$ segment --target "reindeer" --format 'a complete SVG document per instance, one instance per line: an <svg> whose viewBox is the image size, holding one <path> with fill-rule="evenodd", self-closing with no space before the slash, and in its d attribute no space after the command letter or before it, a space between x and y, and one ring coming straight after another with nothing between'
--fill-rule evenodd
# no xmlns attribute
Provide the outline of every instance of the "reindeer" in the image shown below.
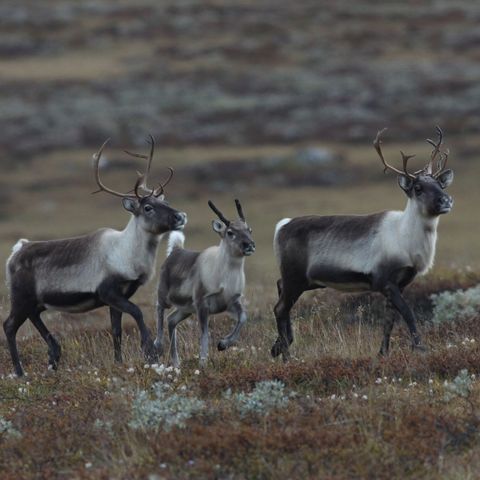
<svg viewBox="0 0 480 480"><path fill-rule="evenodd" d="M235 343L238 338L241 329L247 318L242 299L245 284L244 265L244 258L254 253L255 245L251 237L252 230L247 224L239 199L235 201L239 220L229 221L210 200L208 204L220 220L213 220L212 225L213 229L221 238L219 245L210 247L200 253L183 249L184 235L180 232L174 232L170 234L166 260L161 269L158 291L157 314L157 335L155 343L159 353L163 353L163 322L165 310L174 305L175 309L168 317L168 328L171 345L170 350L173 365L179 367L176 337L176 328L178 324L195 312L201 326L200 365L205 366L208 354L208 315L226 312L237 322L231 333L219 341L218 350L225 350Z"/></svg>
<svg viewBox="0 0 480 480"><path fill-rule="evenodd" d="M404 211L385 211L368 215L307 216L281 220L276 226L274 238L274 247L280 268L281 278L277 283L279 299L274 308L278 332L278 337L271 350L273 358L281 354L286 361L289 357L289 346L293 341L290 314L291 309L304 291L329 287L345 291L374 291L384 294L391 313L384 323L384 334L379 355L388 354L391 333L397 312L401 315L408 326L412 342L412 348L423 349L416 326L414 315L402 295L404 288L413 281L416 276L425 274L433 265L439 216L448 213L453 205L453 199L443 191L453 182L453 171L445 170L449 151L441 152L443 133L437 126L438 141L427 140L433 147L430 160L423 169L410 173L407 168L408 160L414 156L402 153L403 171L386 163L381 150L381 136L386 129L379 131L374 141L374 146L384 166L384 172L390 170L398 174L398 183L407 196L407 204Z"/></svg>
<svg viewBox="0 0 480 480"><path fill-rule="evenodd" d="M146 172L138 178L132 193L121 193L106 187L100 179L99 162L107 140L94 156L94 173L99 190L121 198L123 206L132 216L123 231L105 228L84 236L57 240L41 241L20 240L14 247L6 266L7 274L7 284L10 290L11 311L3 325L16 375L23 375L16 344L16 333L28 317L48 345L49 368L56 369L61 356L61 347L42 321L40 314L46 310L54 310L72 313L85 312L104 306L109 306L112 331L115 361L121 362L121 321L123 312L131 315L135 320L140 331L142 348L146 359L150 361L157 357L149 329L145 325L140 308L128 300L153 274L157 249L161 236L169 231L182 229L186 223L186 215L168 206L164 199L164 188L173 176L172 168L167 180L156 188L148 189L147 180L154 152L154 139L150 136L150 155L128 154L148 160Z"/></svg>

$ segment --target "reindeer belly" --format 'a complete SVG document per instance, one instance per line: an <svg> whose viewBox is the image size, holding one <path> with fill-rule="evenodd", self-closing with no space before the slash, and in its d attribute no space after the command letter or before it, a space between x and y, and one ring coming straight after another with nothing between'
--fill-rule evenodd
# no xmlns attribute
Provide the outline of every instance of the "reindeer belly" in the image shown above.
<svg viewBox="0 0 480 480"><path fill-rule="evenodd" d="M43 295L43 305L48 309L71 313L81 313L89 311L104 305L93 292L50 292Z"/></svg>
<svg viewBox="0 0 480 480"><path fill-rule="evenodd" d="M325 287L330 287L338 290L350 292L363 291L371 290L372 286L372 275L361 272L345 270L338 267L330 267L323 265L321 266L314 266L310 268L307 275L309 281L312 286Z"/></svg>

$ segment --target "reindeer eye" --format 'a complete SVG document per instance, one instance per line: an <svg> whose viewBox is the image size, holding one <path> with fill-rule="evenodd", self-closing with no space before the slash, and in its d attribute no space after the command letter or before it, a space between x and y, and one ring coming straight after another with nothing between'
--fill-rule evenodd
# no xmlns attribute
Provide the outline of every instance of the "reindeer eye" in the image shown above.
<svg viewBox="0 0 480 480"><path fill-rule="evenodd" d="M149 213L153 211L153 207L150 205L148 204L144 206L144 211L147 213Z"/></svg>
<svg viewBox="0 0 480 480"><path fill-rule="evenodd" d="M230 230L227 230L227 236L230 238L234 238L235 236L234 232Z"/></svg>
<svg viewBox="0 0 480 480"><path fill-rule="evenodd" d="M416 193L419 194L423 191L421 190L423 190L421 185L420 184L416 184L414 188Z"/></svg>

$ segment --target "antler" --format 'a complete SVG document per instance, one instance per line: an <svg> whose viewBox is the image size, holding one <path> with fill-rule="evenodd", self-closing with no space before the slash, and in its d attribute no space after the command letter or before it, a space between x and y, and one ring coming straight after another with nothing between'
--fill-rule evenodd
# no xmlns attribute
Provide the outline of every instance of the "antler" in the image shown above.
<svg viewBox="0 0 480 480"><path fill-rule="evenodd" d="M209 207L215 212L215 213L224 224L228 227L230 224L231 223L213 203L210 199L208 202Z"/></svg>
<svg viewBox="0 0 480 480"><path fill-rule="evenodd" d="M153 195L156 197L160 196L164 191L164 187L169 183L173 176L174 172L172 168L168 167L169 172L169 176L164 183L160 183L158 187L150 189L147 185L148 176L150 172L151 165L153 158L155 145L155 141L152 135L149 135L150 153L146 155L135 153L125 150L127 154L137 158L147 159L147 166L145 172L142 174L137 171L138 177L133 190L126 193L117 192L105 186L100 178L99 169L99 163L103 150L110 139L106 140L97 153L93 155L94 163L94 167L95 179L100 189L94 192L95 193L103 191L122 198L136 198L141 199ZM141 195L140 190L146 191L146 195Z"/></svg>
<svg viewBox="0 0 480 480"><path fill-rule="evenodd" d="M414 157L416 155L406 155L402 152L400 152L402 156L403 166L403 171L400 170L392 166L385 161L383 154L381 150L381 143L382 143L380 138L383 133L388 129L385 128L379 131L378 131L373 144L384 166L384 173L389 169L401 175L405 174L406 176L411 178L415 178L415 174L408 172L407 167L408 160Z"/></svg>
<svg viewBox="0 0 480 480"><path fill-rule="evenodd" d="M140 187L143 191L148 192L148 196L152 195L157 197L164 193L164 189L166 185L170 182L174 174L174 170L170 167L167 167L169 171L169 176L164 183L160 183L158 187L151 189L147 186L148 176L149 175L154 153L155 145L155 139L150 133L147 141L150 146L150 151L148 155L140 154L124 150L127 154L137 158L147 159L147 166L146 170L144 174L139 174L139 181L137 181L135 193L137 195L138 190Z"/></svg>
<svg viewBox="0 0 480 480"><path fill-rule="evenodd" d="M133 196L128 193L123 193L115 191L109 188L104 185L100 178L99 169L99 165L101 156L104 149L110 139L107 139L100 148L97 153L93 155L94 169L95 179L99 188L100 189L92 193L98 193L104 191L113 195L123 198L132 198ZM137 184L135 189L137 189Z"/></svg>
<svg viewBox="0 0 480 480"><path fill-rule="evenodd" d="M243 210L241 205L239 199L235 199L235 202L238 214L241 220L246 223L245 216L243 212Z"/></svg>
<svg viewBox="0 0 480 480"><path fill-rule="evenodd" d="M435 143L432 139L427 139L427 142L434 147L433 152L432 150L431 158L428 164L425 168L425 171L431 175L436 179L443 170L444 170L448 159L449 152L448 148L445 152L441 152L440 147L442 146L443 138L443 133L440 127L436 126L436 130L438 137L438 141ZM440 158L437 162L437 169L433 174L433 164L436 158L440 153Z"/></svg>

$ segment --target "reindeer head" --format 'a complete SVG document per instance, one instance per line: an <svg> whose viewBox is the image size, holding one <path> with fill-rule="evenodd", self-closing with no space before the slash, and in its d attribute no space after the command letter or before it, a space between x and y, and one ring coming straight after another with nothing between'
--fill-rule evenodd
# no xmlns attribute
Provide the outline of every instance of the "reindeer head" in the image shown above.
<svg viewBox="0 0 480 480"><path fill-rule="evenodd" d="M383 163L385 172L389 169L399 174L398 179L399 184L409 198L416 203L421 214L427 217L435 217L449 212L453 205L453 198L444 191L453 181L454 175L452 169L445 169L449 153L448 149L442 152L440 148L442 144L443 134L440 128L437 125L436 129L438 137L438 142L428 139L426 141L434 147L430 159L424 168L410 173L407 168L408 161L415 155L405 155L402 151L401 153L403 164L403 171L396 168L390 165L385 161L380 147L381 143L380 137L386 129L379 131L374 141L374 146Z"/></svg>
<svg viewBox="0 0 480 480"><path fill-rule="evenodd" d="M237 198L235 202L239 218L240 219L231 221L227 219L215 205L209 199L208 204L212 210L216 213L220 220L216 219L212 221L213 230L219 234L226 246L230 254L234 257L238 257L249 256L255 252L255 244L252 238L252 229L247 225L241 204Z"/></svg>
<svg viewBox="0 0 480 480"><path fill-rule="evenodd" d="M147 160L147 167L145 173L139 174L133 190L127 193L123 193L117 192L105 186L100 178L99 169L100 159L104 148L109 140L105 141L98 152L94 156L94 165L95 179L99 189L95 193L102 191L122 198L124 208L137 218L140 226L145 231L155 235L159 235L168 231L183 229L187 221L187 217L184 212L180 212L170 207L165 200L164 188L169 182L173 176L173 169L169 168L169 176L165 182L160 183L158 187L150 189L147 185L148 176L153 158L155 144L154 139L150 134L149 138L150 150L149 155L138 154L125 151L129 155Z"/></svg>

